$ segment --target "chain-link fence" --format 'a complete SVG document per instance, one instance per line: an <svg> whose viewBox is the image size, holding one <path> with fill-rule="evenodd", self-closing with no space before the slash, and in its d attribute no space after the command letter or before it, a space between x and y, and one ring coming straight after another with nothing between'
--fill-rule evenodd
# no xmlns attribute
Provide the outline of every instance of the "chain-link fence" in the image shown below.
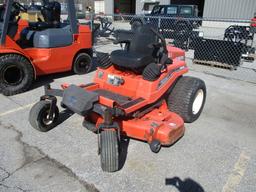
<svg viewBox="0 0 256 192"><path fill-rule="evenodd" d="M255 27L251 27L251 21L247 20L236 20L191 18L154 17L150 16L122 15L107 15L90 17L94 18L95 42L95 49L103 49L109 52L120 47L112 45L115 38L132 38L136 30L140 25L149 24L160 32L169 44L182 49L186 51L186 60L191 70L199 71L216 75L226 78L230 78L249 82L256 83L256 58L255 53L256 39L255 34L256 30Z"/></svg>

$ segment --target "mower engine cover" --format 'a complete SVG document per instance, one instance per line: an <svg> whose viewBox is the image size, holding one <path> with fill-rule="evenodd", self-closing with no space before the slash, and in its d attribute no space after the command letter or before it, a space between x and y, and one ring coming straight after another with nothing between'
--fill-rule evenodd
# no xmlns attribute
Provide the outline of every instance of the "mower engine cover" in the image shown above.
<svg viewBox="0 0 256 192"><path fill-rule="evenodd" d="M70 110L82 116L84 116L89 112L90 112L93 107L94 103L98 101L99 99L99 97L97 93L93 92L86 91L86 90L77 86L73 85L72 85L65 89L64 91L62 103L63 104Z"/></svg>

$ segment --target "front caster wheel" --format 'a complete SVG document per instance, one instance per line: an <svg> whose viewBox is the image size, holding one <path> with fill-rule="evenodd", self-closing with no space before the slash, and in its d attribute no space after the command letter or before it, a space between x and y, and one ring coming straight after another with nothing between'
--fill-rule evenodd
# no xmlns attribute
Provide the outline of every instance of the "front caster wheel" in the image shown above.
<svg viewBox="0 0 256 192"><path fill-rule="evenodd" d="M113 172L118 171L119 167L119 158L118 143L118 139L116 131L112 130L105 130L101 132L100 137L100 147L101 163L101 167L103 171L108 172Z"/></svg>
<svg viewBox="0 0 256 192"><path fill-rule="evenodd" d="M48 101L41 101L34 105L30 111L29 117L29 121L32 127L39 131L43 132L47 132L56 127L58 123L59 111L58 107L56 106L54 111L53 113L53 117L51 118L49 118L50 109L51 103Z"/></svg>
<svg viewBox="0 0 256 192"><path fill-rule="evenodd" d="M161 143L158 141L155 140L150 143L150 148L152 152L157 153L161 150Z"/></svg>

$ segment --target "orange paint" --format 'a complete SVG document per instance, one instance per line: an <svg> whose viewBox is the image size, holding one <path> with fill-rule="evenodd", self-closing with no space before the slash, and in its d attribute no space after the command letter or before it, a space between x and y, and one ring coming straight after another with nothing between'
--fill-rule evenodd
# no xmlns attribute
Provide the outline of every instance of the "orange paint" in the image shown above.
<svg viewBox="0 0 256 192"><path fill-rule="evenodd" d="M163 145L167 146L172 144L185 134L184 120L178 115L169 111L166 102L161 98L170 88L177 79L188 71L185 61L178 60L177 58L185 55L184 51L177 48L168 47L169 53L174 61L172 65L168 65L167 69L155 82L145 81L141 75L137 75L132 72L126 71L121 71L112 66L107 69L98 69L95 75L93 84L87 86L83 85L79 86L88 91L94 91L98 89L102 89L131 98L131 100L142 99L136 104L131 105L124 109L117 101L101 96L99 98L99 104L112 108L117 107L125 112L125 116L128 116L147 106L156 102L160 102L160 107L154 108L145 114L139 117L120 118L114 117L114 121L118 123L120 128L121 134L133 138L145 141L150 143L154 140L158 140ZM96 128L103 123L103 117L100 115L93 112L85 118L96 124ZM113 75L123 79L124 81L123 85L115 86L107 82L109 75L113 76ZM66 83L63 87L67 87Z"/></svg>

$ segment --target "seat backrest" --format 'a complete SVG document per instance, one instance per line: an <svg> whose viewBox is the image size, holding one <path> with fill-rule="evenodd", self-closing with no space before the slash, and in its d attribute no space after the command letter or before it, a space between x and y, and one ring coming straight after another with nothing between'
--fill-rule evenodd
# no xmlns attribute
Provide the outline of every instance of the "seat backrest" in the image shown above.
<svg viewBox="0 0 256 192"><path fill-rule="evenodd" d="M150 28L150 26L146 25L142 25L144 26L139 27L135 33L134 37L131 40L130 46L129 47L129 51L138 52L136 53L151 55L154 51L155 50L154 47L150 46L152 44L157 43L157 37Z"/></svg>
<svg viewBox="0 0 256 192"><path fill-rule="evenodd" d="M47 23L56 25L56 26L60 24L61 16L61 4L58 2L55 1L47 3L41 11L42 14L44 18L44 21Z"/></svg>

